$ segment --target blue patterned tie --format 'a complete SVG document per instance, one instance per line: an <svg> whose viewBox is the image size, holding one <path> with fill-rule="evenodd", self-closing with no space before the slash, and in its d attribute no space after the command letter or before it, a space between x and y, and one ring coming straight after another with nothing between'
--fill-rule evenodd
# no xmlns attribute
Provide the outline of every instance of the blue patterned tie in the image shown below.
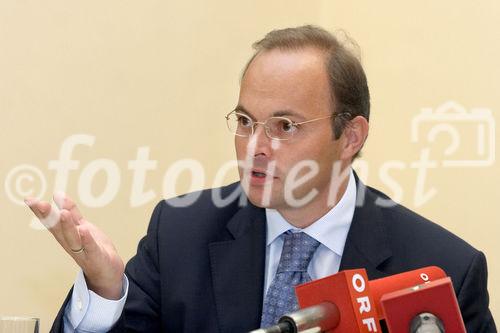
<svg viewBox="0 0 500 333"><path fill-rule="evenodd" d="M310 281L312 280L307 272L307 268L313 255L320 243L313 238L303 232L297 233L286 232L284 235L284 242L282 252L276 274L268 290L264 300L261 323L261 327L266 327L275 325L281 316L298 309L297 299L295 295L294 286Z"/></svg>

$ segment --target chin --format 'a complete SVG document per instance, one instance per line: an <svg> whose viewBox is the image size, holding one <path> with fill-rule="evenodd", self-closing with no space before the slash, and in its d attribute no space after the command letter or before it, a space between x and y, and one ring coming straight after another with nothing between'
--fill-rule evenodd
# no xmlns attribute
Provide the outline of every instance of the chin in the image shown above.
<svg viewBox="0 0 500 333"><path fill-rule="evenodd" d="M279 204L279 200L276 199L274 195L270 195L272 196L269 198L265 198L268 200L264 200L264 197L262 191L253 189L255 190L250 189L249 191L245 191L245 195L246 194L248 199L254 206L262 208L276 209L280 206Z"/></svg>
<svg viewBox="0 0 500 333"><path fill-rule="evenodd" d="M268 208L275 209L282 202L283 197L280 192L281 192L280 184L276 184L276 179L272 180L266 184L261 184L250 179L246 179L242 180L240 177L240 183L245 194L250 202L255 206L262 208Z"/></svg>

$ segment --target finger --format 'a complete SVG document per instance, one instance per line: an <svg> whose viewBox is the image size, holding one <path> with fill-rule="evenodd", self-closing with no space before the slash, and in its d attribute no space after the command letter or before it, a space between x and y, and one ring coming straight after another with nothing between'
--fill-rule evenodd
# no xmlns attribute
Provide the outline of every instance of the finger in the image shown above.
<svg viewBox="0 0 500 333"><path fill-rule="evenodd" d="M79 227L79 229L82 245L84 248L86 253L90 256L99 252L100 249L98 244L91 232L87 226L88 225L83 225Z"/></svg>
<svg viewBox="0 0 500 333"><path fill-rule="evenodd" d="M38 201L40 200L30 197L25 199L25 202L42 224L49 229L53 228L58 224L60 215L59 214L59 210L56 206L52 205L52 207L48 202L42 201Z"/></svg>
<svg viewBox="0 0 500 333"><path fill-rule="evenodd" d="M23 200L26 204L39 219L45 218L49 213L50 211L50 204L47 202L38 200L38 199L32 197L28 197Z"/></svg>
<svg viewBox="0 0 500 333"><path fill-rule="evenodd" d="M58 191L54 193L53 198L54 201L59 208L60 209L65 209L67 210L72 214L73 220L77 225L80 224L81 221L83 217L74 201L62 191Z"/></svg>
<svg viewBox="0 0 500 333"><path fill-rule="evenodd" d="M64 239L69 251L71 251L70 255L75 255L74 251L77 251L82 248L82 243L80 235L76 225L73 220L70 212L64 209L61 212L61 219L60 217L61 224L61 228Z"/></svg>

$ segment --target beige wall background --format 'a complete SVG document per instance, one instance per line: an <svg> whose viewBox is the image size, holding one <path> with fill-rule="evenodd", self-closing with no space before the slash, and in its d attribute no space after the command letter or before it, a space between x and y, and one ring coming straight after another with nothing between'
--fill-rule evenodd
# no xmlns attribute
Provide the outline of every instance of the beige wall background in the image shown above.
<svg viewBox="0 0 500 333"><path fill-rule="evenodd" d="M344 29L359 43L372 94L371 134L358 169L368 183L385 191L412 209L444 226L486 253L489 263L489 286L492 310L498 321L500 312L499 215L497 208L500 177L499 162L489 160L490 147L499 142L488 126L499 122L500 50L500 3L496 1L387 1L383 2L363 1L124 1L0 0L0 185L0 258L1 264L0 315L33 315L42 318L42 332L47 331L78 270L48 233L32 227L30 212L17 202L29 191L49 199L54 189L56 171L49 169L49 161L57 160L62 145L71 135L84 134L95 140L92 145L78 145L73 149L72 159L78 162L77 169L69 172L66 191L77 200L87 218L103 229L112 237L121 254L127 259L134 255L137 242L145 232L153 206L162 196L162 182L165 174L179 159L197 159L203 168L206 179L195 187L211 187L220 166L233 159L232 136L227 132L223 116L234 107L237 100L240 72L251 53L250 44L272 29L309 23L321 25L331 30ZM455 115L461 105L468 114L474 108L490 109L490 115L467 119L460 115L447 122L459 129L460 141L457 150L449 155L443 153L452 142L450 136L440 135L431 143L426 136L439 121L432 117L419 123L419 141L411 142L411 123L423 108L437 109L449 100L457 104L444 111ZM100 207L91 207L78 182L83 173L98 159L108 159L115 163L120 175L116 194L110 202ZM149 147L149 158L158 164L147 173L143 191L154 191L150 200L135 206L131 204L133 172L128 167L129 161L135 160L139 147ZM98 197L108 186L106 173L98 172L91 183L92 196ZM428 169L424 179L416 166L426 151L435 167ZM184 171L178 179L176 190L180 193L190 189L190 174ZM485 164L477 166L445 166L442 161L463 159ZM234 169L223 178L226 184L238 178ZM21 176L34 168L39 171L28 178ZM476 142L484 137L482 149Z"/></svg>

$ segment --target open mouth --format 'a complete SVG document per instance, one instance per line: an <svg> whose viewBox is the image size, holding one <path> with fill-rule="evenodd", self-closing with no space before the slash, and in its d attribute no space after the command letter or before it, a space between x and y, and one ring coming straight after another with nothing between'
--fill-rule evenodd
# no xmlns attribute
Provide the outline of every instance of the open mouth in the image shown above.
<svg viewBox="0 0 500 333"><path fill-rule="evenodd" d="M266 174L261 172L253 171L252 172L252 176L259 178L265 178L266 176Z"/></svg>
<svg viewBox="0 0 500 333"><path fill-rule="evenodd" d="M274 173L270 172L266 172L266 170L254 170L256 169L252 170L251 169L250 176L252 184L261 185L267 182L272 181L278 177L274 177Z"/></svg>

